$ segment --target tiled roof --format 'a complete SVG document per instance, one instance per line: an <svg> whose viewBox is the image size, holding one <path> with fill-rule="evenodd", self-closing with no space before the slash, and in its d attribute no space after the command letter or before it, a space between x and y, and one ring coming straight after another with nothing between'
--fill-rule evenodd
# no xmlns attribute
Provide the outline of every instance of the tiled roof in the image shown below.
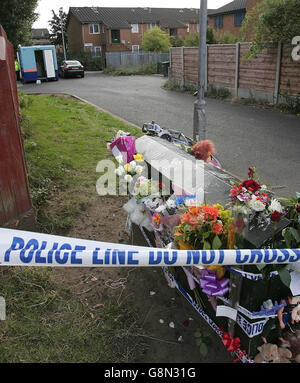
<svg viewBox="0 0 300 383"><path fill-rule="evenodd" d="M116 28L120 29L125 28L131 28L131 24L138 23L158 23L164 26L164 27L175 28L185 27L186 23L199 23L199 9L191 8L130 8L119 8L97 7L70 7L69 12L69 16L71 13L82 23L94 23L92 22L104 23L109 29ZM209 15L214 10L208 10Z"/></svg>
<svg viewBox="0 0 300 383"><path fill-rule="evenodd" d="M210 14L211 15L221 14L232 13L238 10L246 10L247 4L247 0L235 0L217 9L212 11Z"/></svg>
<svg viewBox="0 0 300 383"><path fill-rule="evenodd" d="M31 37L34 38L47 38L49 37L49 33L48 29L44 28L38 28L36 29L31 29Z"/></svg>

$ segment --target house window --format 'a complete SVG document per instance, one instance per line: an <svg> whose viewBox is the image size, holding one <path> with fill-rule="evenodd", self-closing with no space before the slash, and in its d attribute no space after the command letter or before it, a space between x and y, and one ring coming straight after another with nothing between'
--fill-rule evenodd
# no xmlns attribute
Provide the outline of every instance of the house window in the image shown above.
<svg viewBox="0 0 300 383"><path fill-rule="evenodd" d="M199 34L200 28L200 26L198 22L197 27L197 31Z"/></svg>
<svg viewBox="0 0 300 383"><path fill-rule="evenodd" d="M186 24L187 28L187 33L191 32L190 31L190 27L189 24Z"/></svg>
<svg viewBox="0 0 300 383"><path fill-rule="evenodd" d="M92 34L99 34L100 32L99 24L89 24L89 33Z"/></svg>
<svg viewBox="0 0 300 383"><path fill-rule="evenodd" d="M223 28L223 15L217 15L219 16L215 16L214 19L214 28Z"/></svg>
<svg viewBox="0 0 300 383"><path fill-rule="evenodd" d="M234 26L241 26L245 17L245 12L243 11L239 11L241 12L236 12L234 15Z"/></svg>
<svg viewBox="0 0 300 383"><path fill-rule="evenodd" d="M170 28L170 36L177 36L177 29L175 28Z"/></svg>
<svg viewBox="0 0 300 383"><path fill-rule="evenodd" d="M131 24L131 28L132 26L131 31L133 33L138 33L139 31L138 24Z"/></svg>
<svg viewBox="0 0 300 383"><path fill-rule="evenodd" d="M112 43L120 43L120 30L111 30L111 33Z"/></svg>
<svg viewBox="0 0 300 383"><path fill-rule="evenodd" d="M139 45L132 45L132 52L139 52Z"/></svg>
<svg viewBox="0 0 300 383"><path fill-rule="evenodd" d="M101 57L101 46L97 46L93 47L93 56L97 57Z"/></svg>
<svg viewBox="0 0 300 383"><path fill-rule="evenodd" d="M156 26L156 23L148 23L147 25L147 29L150 29Z"/></svg>

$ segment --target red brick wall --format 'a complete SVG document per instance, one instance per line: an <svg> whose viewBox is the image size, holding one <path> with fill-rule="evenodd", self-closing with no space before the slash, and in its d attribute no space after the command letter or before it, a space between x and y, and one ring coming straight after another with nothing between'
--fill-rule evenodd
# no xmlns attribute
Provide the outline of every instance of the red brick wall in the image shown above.
<svg viewBox="0 0 300 383"><path fill-rule="evenodd" d="M78 52L83 51L82 29L82 26L80 22L71 14L69 21L67 30L68 38L68 50L71 52Z"/></svg>
<svg viewBox="0 0 300 383"><path fill-rule="evenodd" d="M208 25L214 29L215 36L218 40L225 33L229 33L238 36L240 32L241 26L235 26L234 23L234 14L226 14L228 15L223 15L223 28L214 28L214 18L209 16L208 21Z"/></svg>

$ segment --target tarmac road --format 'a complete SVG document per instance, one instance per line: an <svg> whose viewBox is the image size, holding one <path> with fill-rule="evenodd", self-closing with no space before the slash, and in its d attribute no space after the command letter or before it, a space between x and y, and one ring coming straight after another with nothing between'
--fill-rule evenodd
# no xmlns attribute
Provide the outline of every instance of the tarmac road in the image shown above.
<svg viewBox="0 0 300 383"><path fill-rule="evenodd" d="M284 114L269 108L256 107L238 104L212 99L207 99L207 128L206 137L214 142L218 153L218 157L223 167L241 178L247 177L248 167L252 165L256 166L261 180L274 186L286 186L275 191L278 196L294 196L296 191L300 192L300 117ZM115 77L106 75L100 72L87 72L85 78L61 79L57 82L45 82L40 85L30 84L19 85L20 90L29 93L66 93L80 97L128 121L141 127L144 122L149 122L153 120L163 127L177 129L192 137L194 103L197 99L190 94L167 91L161 88L167 79L160 76L127 76Z"/></svg>

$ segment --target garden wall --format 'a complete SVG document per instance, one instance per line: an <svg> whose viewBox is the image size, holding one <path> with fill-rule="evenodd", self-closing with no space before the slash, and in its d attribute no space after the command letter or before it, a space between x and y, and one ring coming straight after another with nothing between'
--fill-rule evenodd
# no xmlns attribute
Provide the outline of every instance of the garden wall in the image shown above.
<svg viewBox="0 0 300 383"><path fill-rule="evenodd" d="M0 145L1 149L0 156L0 225L5 226L22 227L23 229L32 228L32 223L34 217L28 184L23 142L20 125L20 120L16 76L14 64L14 49L11 43L7 39L6 34L0 24Z"/></svg>
<svg viewBox="0 0 300 383"><path fill-rule="evenodd" d="M236 96L247 98L262 98L274 103L284 100L282 96L286 94L293 95L297 95L300 91L300 62L293 61L291 55L292 45L286 45L276 44L265 49L255 59L247 60L243 59L249 48L249 43L236 43L238 44L215 45L207 45L207 55L206 88L210 85L218 87L226 87ZM175 47L170 49L170 60L169 79L178 83L181 87L190 86L197 87L198 77L198 47Z"/></svg>

